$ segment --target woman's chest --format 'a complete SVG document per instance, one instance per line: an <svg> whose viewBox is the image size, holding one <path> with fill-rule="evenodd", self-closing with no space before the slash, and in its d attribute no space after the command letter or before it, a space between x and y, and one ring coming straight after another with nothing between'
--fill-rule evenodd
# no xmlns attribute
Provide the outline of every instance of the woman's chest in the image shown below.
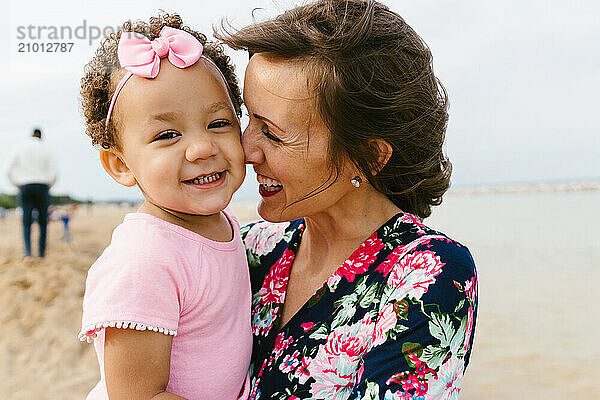
<svg viewBox="0 0 600 400"><path fill-rule="evenodd" d="M285 299L281 316L279 321L280 326L285 326L296 313L308 302L311 297L317 293L327 280L330 275L334 272L336 268L323 268L316 272L308 270L305 263L303 266L302 260L296 259L291 270L285 294Z"/></svg>
<svg viewBox="0 0 600 400"><path fill-rule="evenodd" d="M373 282L374 286L367 284L367 276L352 282L340 282L336 279L331 279L315 292L285 324L279 324L284 319L277 317L265 336L263 327L266 322L260 315L270 315L259 306L253 309L253 326L255 334L254 371L254 379L253 386L257 393L255 398L288 399L291 392L300 399L311 397L315 387L322 384L328 387L336 381L343 381L351 388L360 371L362 356L372 347L379 301L375 300L378 283Z"/></svg>

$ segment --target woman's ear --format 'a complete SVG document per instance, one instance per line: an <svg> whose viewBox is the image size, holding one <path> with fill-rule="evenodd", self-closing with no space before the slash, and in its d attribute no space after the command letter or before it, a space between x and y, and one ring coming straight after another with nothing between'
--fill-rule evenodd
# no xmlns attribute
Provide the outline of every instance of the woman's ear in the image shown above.
<svg viewBox="0 0 600 400"><path fill-rule="evenodd" d="M393 148L390 143L383 139L374 139L370 141L370 145L374 146L379 155L378 156L377 168L371 173L376 176L385 166L391 157L393 152Z"/></svg>
<svg viewBox="0 0 600 400"><path fill-rule="evenodd" d="M122 156L112 149L104 150L103 148L100 152L100 160L103 167L108 174L117 182L124 186L131 187L137 183L135 177L122 158Z"/></svg>

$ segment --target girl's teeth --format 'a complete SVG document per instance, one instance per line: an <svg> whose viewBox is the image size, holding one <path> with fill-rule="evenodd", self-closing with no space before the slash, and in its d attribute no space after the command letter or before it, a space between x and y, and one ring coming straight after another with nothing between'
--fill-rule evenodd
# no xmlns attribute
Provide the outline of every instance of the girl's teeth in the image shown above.
<svg viewBox="0 0 600 400"><path fill-rule="evenodd" d="M192 183L197 184L203 184L210 183L217 180L221 178L222 173L216 173L211 175L202 177L196 178L192 181Z"/></svg>

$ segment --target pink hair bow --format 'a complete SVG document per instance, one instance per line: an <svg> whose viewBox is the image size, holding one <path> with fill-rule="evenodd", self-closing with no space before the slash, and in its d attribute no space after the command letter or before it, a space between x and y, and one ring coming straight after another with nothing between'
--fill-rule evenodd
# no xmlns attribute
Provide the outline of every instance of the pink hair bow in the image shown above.
<svg viewBox="0 0 600 400"><path fill-rule="evenodd" d="M202 57L214 66L229 88L227 80L216 64L203 54L203 45L192 35L184 31L170 27L164 26L157 38L151 41L143 35L133 32L122 32L117 51L119 62L122 68L128 71L118 84L113 94L107 115L105 126L107 127L118 95L124 85L132 75L153 79L158 75L160 68L160 59L166 57L172 65L182 69L193 65Z"/></svg>
<svg viewBox="0 0 600 400"><path fill-rule="evenodd" d="M195 64L202 55L203 49L202 45L197 39L187 32L166 26L162 28L159 37L151 41L142 35L134 32L123 32L120 39L118 47L118 56L121 67L140 77L150 78L154 78L158 75L160 67L160 59L166 56L171 64L179 68L185 68Z"/></svg>

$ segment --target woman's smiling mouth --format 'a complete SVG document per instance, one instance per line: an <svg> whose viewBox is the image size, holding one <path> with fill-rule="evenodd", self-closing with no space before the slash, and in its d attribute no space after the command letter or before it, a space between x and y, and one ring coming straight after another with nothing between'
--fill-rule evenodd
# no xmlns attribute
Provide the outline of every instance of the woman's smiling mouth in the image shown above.
<svg viewBox="0 0 600 400"><path fill-rule="evenodd" d="M269 197L274 195L278 193L283 189L283 185L279 182L275 180L265 176L257 174L257 180L259 184L259 192L261 196L265 197Z"/></svg>

